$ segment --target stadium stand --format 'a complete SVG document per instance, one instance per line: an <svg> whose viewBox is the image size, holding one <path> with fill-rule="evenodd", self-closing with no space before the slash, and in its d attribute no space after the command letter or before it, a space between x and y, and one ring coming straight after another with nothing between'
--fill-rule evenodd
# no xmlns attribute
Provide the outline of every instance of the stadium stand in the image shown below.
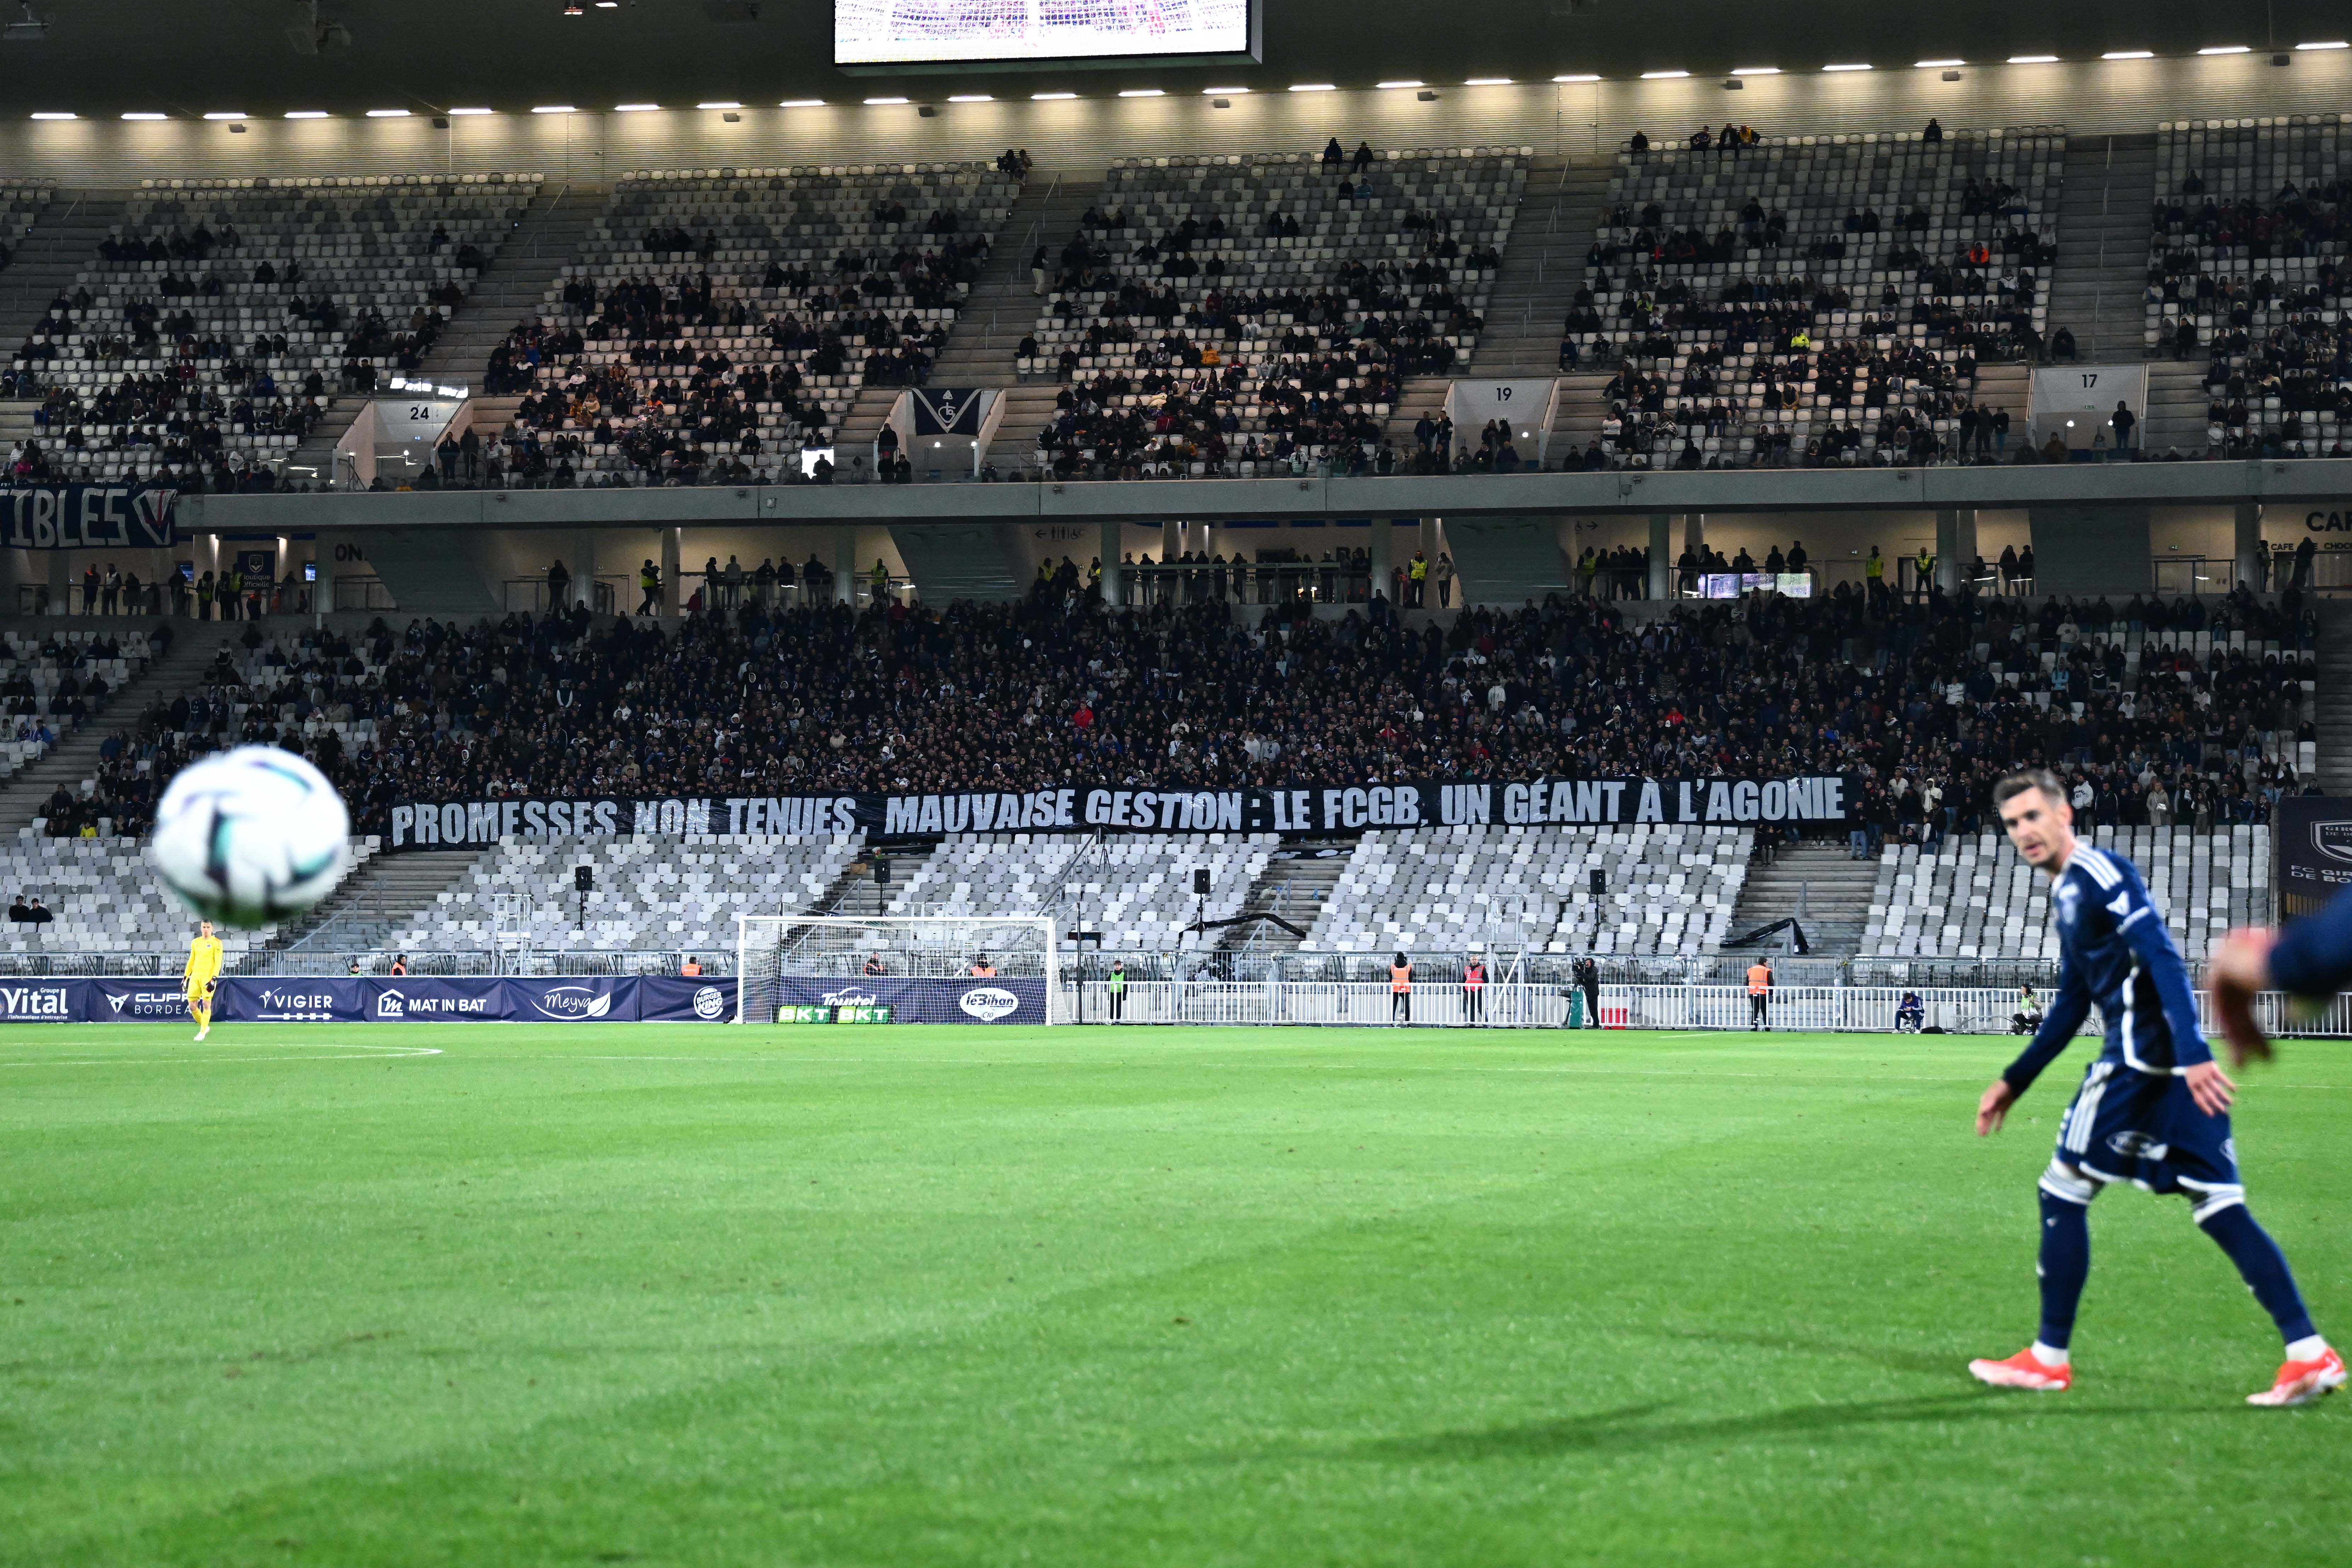
<svg viewBox="0 0 2352 1568"><path fill-rule="evenodd" d="M385 832L398 800L699 793L724 778L732 793L1034 787L1139 778L1210 788L1308 776L1675 776L1789 771L1860 774L1887 832L1924 831L1923 791L1937 784L1953 833L1983 813L1991 779L2027 760L2080 766L2118 799L2105 819L2142 808L2156 782L2182 820L2247 821L2315 769L2313 616L2293 592L2269 606L2247 592L2216 602L1870 598L1845 586L1824 597L1676 606L1664 619L1628 621L1609 600L1554 600L1514 613L1482 607L1410 630L1376 616L1318 621L1297 600L1255 607L1195 602L1108 616L1071 570L1012 605L773 607L691 616L673 637L643 621L510 616L500 621L268 637L251 625L194 693L140 716L132 751L164 773L194 746L264 738L307 749L348 795L359 832ZM121 767L117 816L137 823L152 782Z"/></svg>
<svg viewBox="0 0 2352 1568"><path fill-rule="evenodd" d="M1018 176L981 163L642 173L618 183L606 212L539 319L520 324L490 358L486 384L490 393L525 395L489 457L489 482L613 485L798 478L803 451L829 453L861 387L920 384L1017 194Z"/></svg>
<svg viewBox="0 0 2352 1568"><path fill-rule="evenodd" d="M163 784L185 763L214 749L268 739L310 755L331 774L374 739L383 667L369 641L310 634L267 636L249 621L240 640L222 646L183 690L152 692L143 710L125 722L114 716L85 792L60 790L46 804L41 822L51 836L72 837L111 821L117 833L144 833ZM145 633L100 641L125 656L111 666L101 659L97 669L121 671L110 683L119 688L136 660L149 658Z"/></svg>
<svg viewBox="0 0 2352 1568"><path fill-rule="evenodd" d="M156 653L144 632L118 637L100 632L72 629L48 632L37 638L18 631L0 632L0 779L14 775L54 746L60 733L69 731L149 664Z"/></svg>
<svg viewBox="0 0 2352 1568"><path fill-rule="evenodd" d="M2056 255L2055 216L2064 136L2057 127L2010 131L1759 137L1752 143L1626 150L1564 334L1587 363L1616 361L1599 457L1610 466L1698 468L1989 460L1996 456L1990 408L1978 417L1980 367L2037 352L2047 329L2046 278Z"/></svg>
<svg viewBox="0 0 2352 1568"><path fill-rule="evenodd" d="M1752 829L1650 825L1615 829L1462 826L1432 833L1366 832L1301 949L1341 952L1458 951L1474 942L1552 952L1584 951L1614 955L1714 951L1724 939L1753 845ZM1594 873L1602 878L1602 892L1591 891Z"/></svg>
<svg viewBox="0 0 2352 1568"><path fill-rule="evenodd" d="M2057 958L2056 934L2049 921L2047 885L1999 834L1987 833L1929 847L1888 845L1882 857L1864 951L1874 956L1958 959ZM2240 823L2203 835L2180 827L2098 826L2089 834L2093 844L2132 860L2139 868L2178 944L2192 962L2201 962L2212 939L2230 928L2269 919L2270 831L2267 823Z"/></svg>
<svg viewBox="0 0 2352 1568"><path fill-rule="evenodd" d="M732 951L737 913L801 912L815 909L860 849L856 838L696 835L685 841L602 837L556 843L511 842L481 855L474 869L390 939L395 948L487 948L504 934L545 948ZM574 890L572 868L591 866L596 889L583 896ZM520 919L499 908L500 897L520 896Z"/></svg>
<svg viewBox="0 0 2352 1568"><path fill-rule="evenodd" d="M946 915L1059 912L1100 932L1105 949L1173 947L1181 944L1183 930L1197 921L1221 921L1240 914L1250 884L1263 872L1280 838L1273 835L1122 835L1102 839L999 834L951 836L907 879L904 893L890 902L892 911ZM1202 867L1211 870L1213 892L1203 900L1192 892L1192 873Z"/></svg>
<svg viewBox="0 0 2352 1568"><path fill-rule="evenodd" d="M47 955L55 963L69 966L77 956L184 952L194 916L160 886L140 844L130 838L49 837L29 828L0 851L0 887L16 898L39 898L54 919L44 923L8 922L0 952ZM281 929L272 924L251 930L223 929L218 932L232 957L268 947ZM357 837L351 842L354 861L362 867L378 853L375 840Z"/></svg>
<svg viewBox="0 0 2352 1568"><path fill-rule="evenodd" d="M146 181L120 224L12 362L21 395L30 382L42 396L34 438L14 455L20 479L155 480L217 490L278 485L278 468L324 416L336 393L369 393L421 363L446 318L538 186L537 174Z"/></svg>
<svg viewBox="0 0 2352 1568"><path fill-rule="evenodd" d="M2183 361L2205 360L2205 455L2221 458L2343 456L2342 432L2352 405L2339 369L2347 341L2342 322L2347 226L2346 183L2352 171L2342 115L2170 122L2160 128L2144 336L2148 352Z"/></svg>
<svg viewBox="0 0 2352 1568"><path fill-rule="evenodd" d="M1466 367L1526 179L1528 147L1373 152L1361 146L1350 159L1278 153L1119 160L1106 174L1101 199L1062 248L1035 330L1014 362L1020 374L1064 380L1054 419L1038 434L1034 467L1060 477L1247 477L1318 461L1353 471L1385 470L1381 438L1402 378Z"/></svg>

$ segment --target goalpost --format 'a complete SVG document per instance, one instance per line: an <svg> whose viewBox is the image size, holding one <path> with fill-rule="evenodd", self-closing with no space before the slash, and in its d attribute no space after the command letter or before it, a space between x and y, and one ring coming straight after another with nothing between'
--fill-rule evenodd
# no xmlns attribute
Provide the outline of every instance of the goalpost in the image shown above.
<svg viewBox="0 0 2352 1568"><path fill-rule="evenodd" d="M1068 1021L1068 1006L1061 994L1055 922L1051 916L739 915L735 1022L931 1023L1057 1024Z"/></svg>

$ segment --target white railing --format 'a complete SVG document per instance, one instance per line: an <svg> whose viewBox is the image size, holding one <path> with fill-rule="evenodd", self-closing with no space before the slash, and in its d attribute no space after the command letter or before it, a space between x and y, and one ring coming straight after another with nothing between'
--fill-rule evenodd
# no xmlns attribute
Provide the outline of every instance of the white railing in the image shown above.
<svg viewBox="0 0 2352 1568"><path fill-rule="evenodd" d="M1117 1010L1117 1021L1136 1024L1381 1026L1403 1020L1386 983L1181 980L1129 983ZM1750 1027L1750 1003L1744 985L1601 985L1599 1025L1606 1029L1727 1030ZM1894 1032L1905 989L1893 987L1781 986L1771 992L1765 1018L1774 1031ZM1916 989L1927 1026L1951 1033L2010 1033L2019 1000L2015 990L1987 988ZM1486 985L1476 1004L1477 1024L1499 1027L1566 1027L1571 1002L1568 989L1549 984L1501 983ZM2312 1009L2273 992L2257 998L2257 1016L2269 1033L2296 1036L2352 1036L2352 996L2339 995ZM1464 1026L1473 1023L1470 992L1458 984L1419 984L1410 994L1410 1021L1413 1026ZM1114 1022L1111 989L1106 981L1066 984L1070 1017L1084 1023ZM2210 1037L2216 1031L2209 995L2197 995L2201 1026ZM2095 1035L2103 1026L2095 1009L2078 1032Z"/></svg>

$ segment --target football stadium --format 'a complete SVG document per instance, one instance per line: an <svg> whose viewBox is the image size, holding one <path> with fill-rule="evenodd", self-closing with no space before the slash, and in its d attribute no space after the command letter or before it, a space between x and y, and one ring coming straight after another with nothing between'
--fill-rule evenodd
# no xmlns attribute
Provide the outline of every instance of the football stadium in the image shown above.
<svg viewBox="0 0 2352 1568"><path fill-rule="evenodd" d="M0 29L0 1564L1337 1564L2340 1563L2352 1554L2332 1440L2352 1322L2352 57L2341 6L2134 5L1985 15L1511 0L1460 30L1385 0L1343 12L1258 0L409 0L150 8L33 0Z"/></svg>

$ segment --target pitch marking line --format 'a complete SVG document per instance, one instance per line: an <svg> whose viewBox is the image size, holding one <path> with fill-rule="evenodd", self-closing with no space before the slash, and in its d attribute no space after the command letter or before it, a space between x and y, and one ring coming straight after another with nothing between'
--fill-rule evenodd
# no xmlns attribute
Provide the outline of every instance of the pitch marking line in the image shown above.
<svg viewBox="0 0 2352 1568"><path fill-rule="evenodd" d="M322 1047L289 1055L203 1054L161 1057L127 1057L109 1058L40 1058L0 1061L0 1068L27 1068L51 1067L107 1067L120 1065L204 1065L207 1064L353 1059L383 1060L420 1058L445 1054L442 1048L413 1046L346 1047Z"/></svg>

